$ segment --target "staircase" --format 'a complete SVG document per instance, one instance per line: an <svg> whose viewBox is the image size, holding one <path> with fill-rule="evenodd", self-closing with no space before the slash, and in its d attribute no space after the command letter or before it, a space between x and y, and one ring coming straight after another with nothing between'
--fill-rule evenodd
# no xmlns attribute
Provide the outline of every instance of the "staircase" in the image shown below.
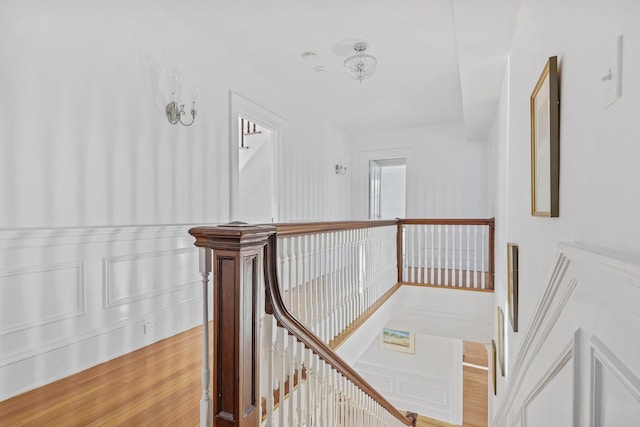
<svg viewBox="0 0 640 427"><path fill-rule="evenodd" d="M492 220L450 221L452 220L390 220L250 226L239 222L217 227L198 227L190 230L200 250L200 269L203 287L203 390L201 402L201 426L384 426L415 425L417 414L399 411L331 349L404 282L434 286L492 289ZM209 276L213 271L213 343L208 342ZM213 350L214 382L210 393L209 349Z"/></svg>

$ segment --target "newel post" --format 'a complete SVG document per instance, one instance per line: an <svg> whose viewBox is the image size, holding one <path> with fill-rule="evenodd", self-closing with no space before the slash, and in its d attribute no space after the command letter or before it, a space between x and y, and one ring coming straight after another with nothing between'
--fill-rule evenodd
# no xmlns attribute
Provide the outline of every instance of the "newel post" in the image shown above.
<svg viewBox="0 0 640 427"><path fill-rule="evenodd" d="M210 424L202 405L212 405L213 427L257 427L262 419L259 413L259 311L258 300L259 296L258 269L261 264L260 254L269 236L276 232L273 226L252 226L242 223L232 223L222 226L193 228L188 232L196 238L195 246L212 251L213 287L212 305L213 311L213 382L210 403L201 403L201 427ZM203 356L207 369L203 368L203 374L208 368L207 336L203 338L205 346ZM204 384L203 401L208 393L208 384ZM205 309L209 301L204 301Z"/></svg>

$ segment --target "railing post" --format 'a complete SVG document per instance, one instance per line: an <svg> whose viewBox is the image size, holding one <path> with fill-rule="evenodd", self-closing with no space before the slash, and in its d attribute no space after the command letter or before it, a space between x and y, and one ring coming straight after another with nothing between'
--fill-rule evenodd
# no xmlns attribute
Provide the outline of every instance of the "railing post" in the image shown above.
<svg viewBox="0 0 640 427"><path fill-rule="evenodd" d="M495 262L495 218L491 218L489 221L489 260L488 258L489 266L489 272L488 289L494 290L494 284Z"/></svg>
<svg viewBox="0 0 640 427"><path fill-rule="evenodd" d="M258 306L259 291L258 284L260 259L259 255L269 236L275 232L275 228L271 226L251 226L241 223L232 223L224 226L212 227L195 227L188 232L196 238L195 246L213 250L213 366L214 377L212 398L213 402L213 427L257 427L262 419L259 413L259 364L260 360L259 347L259 312L263 307Z"/></svg>
<svg viewBox="0 0 640 427"><path fill-rule="evenodd" d="M403 222L401 218L397 218L397 234L396 238L397 242L397 283L403 282Z"/></svg>

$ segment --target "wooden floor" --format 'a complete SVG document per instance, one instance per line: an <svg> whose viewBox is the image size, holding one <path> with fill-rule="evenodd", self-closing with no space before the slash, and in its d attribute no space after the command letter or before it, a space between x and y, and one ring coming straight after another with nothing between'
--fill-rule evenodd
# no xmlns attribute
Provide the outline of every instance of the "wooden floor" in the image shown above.
<svg viewBox="0 0 640 427"><path fill-rule="evenodd" d="M199 402L201 395L201 328L198 327L48 385L0 403L0 427L19 426L187 426L199 426ZM464 426L475 427L487 425L487 371L464 366ZM420 417L418 427L443 427L449 424Z"/></svg>
<svg viewBox="0 0 640 427"><path fill-rule="evenodd" d="M201 326L43 387L0 403L0 426L195 426L199 425L199 402L201 394Z"/></svg>

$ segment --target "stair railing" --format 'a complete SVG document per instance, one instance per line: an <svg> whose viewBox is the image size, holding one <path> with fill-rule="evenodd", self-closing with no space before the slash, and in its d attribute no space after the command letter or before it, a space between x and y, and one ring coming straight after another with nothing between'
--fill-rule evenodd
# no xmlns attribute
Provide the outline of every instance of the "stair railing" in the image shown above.
<svg viewBox="0 0 640 427"><path fill-rule="evenodd" d="M204 313L208 313L207 300L208 277L211 270L215 274L213 284L213 356L214 376L211 393L209 393L209 346L205 339L203 359L203 390L201 402L201 427L255 427L262 425L273 427L313 426L354 427L415 425L415 415L401 413L293 315L283 301L277 273L277 240L274 226L252 226L230 224L216 227L197 227L190 230L201 253L200 267L203 279ZM207 321L203 333L208 337Z"/></svg>

